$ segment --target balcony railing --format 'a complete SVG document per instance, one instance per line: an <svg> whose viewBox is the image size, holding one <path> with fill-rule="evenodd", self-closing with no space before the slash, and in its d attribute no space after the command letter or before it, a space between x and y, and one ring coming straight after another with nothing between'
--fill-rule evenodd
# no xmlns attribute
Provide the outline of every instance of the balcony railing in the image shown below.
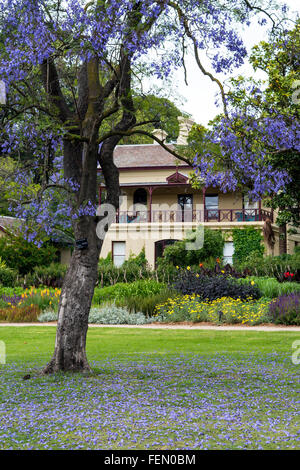
<svg viewBox="0 0 300 470"><path fill-rule="evenodd" d="M273 223L273 215L271 211L260 209L217 209L195 210L187 210L163 210L141 211L119 211L116 216L116 223L142 223L151 222L162 223L185 222L193 222L197 223L210 222L246 222L265 221L268 217Z"/></svg>

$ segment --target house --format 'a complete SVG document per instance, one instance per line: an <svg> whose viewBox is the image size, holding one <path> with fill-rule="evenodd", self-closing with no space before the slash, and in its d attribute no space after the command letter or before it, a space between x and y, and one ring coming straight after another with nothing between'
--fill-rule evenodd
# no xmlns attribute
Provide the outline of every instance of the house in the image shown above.
<svg viewBox="0 0 300 470"><path fill-rule="evenodd" d="M100 257L105 257L111 252L115 265L119 266L132 254L138 255L144 247L148 263L154 268L157 257L162 256L166 246L186 237L188 231L200 225L213 229L221 229L225 234L224 261L231 263L234 250L231 232L233 228L253 227L263 233L266 220L272 228L276 243L273 247L265 240L265 254L279 255L279 228L276 224L276 214L261 201L252 204L242 193L222 193L215 188L206 187L200 190L192 188L189 179L192 168L184 162L180 161L154 141L153 144L141 145L120 145L115 148L114 161L119 170L122 198L119 210L105 237ZM180 133L176 144L186 144L186 138L193 122L180 118ZM300 244L300 234L287 236L287 253L293 253L295 245ZM165 132L157 129L154 133L158 138L165 139ZM105 188L105 184L100 184L100 200Z"/></svg>

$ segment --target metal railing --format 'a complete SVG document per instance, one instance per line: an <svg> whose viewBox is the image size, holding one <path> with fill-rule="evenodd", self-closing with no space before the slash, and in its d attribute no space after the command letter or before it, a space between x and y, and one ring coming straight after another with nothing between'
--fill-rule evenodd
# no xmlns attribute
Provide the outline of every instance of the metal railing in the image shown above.
<svg viewBox="0 0 300 470"><path fill-rule="evenodd" d="M185 222L194 222L198 223L209 222L246 222L265 221L268 217L273 223L273 216L272 212L264 209L217 209L191 210L185 209L187 210L163 210L141 211L118 211L116 217L116 223L142 223L151 222L162 223Z"/></svg>

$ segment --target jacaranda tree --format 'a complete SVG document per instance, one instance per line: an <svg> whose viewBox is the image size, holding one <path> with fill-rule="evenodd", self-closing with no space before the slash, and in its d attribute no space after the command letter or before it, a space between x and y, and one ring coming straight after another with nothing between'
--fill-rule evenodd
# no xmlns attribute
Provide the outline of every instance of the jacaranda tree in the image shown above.
<svg viewBox="0 0 300 470"><path fill-rule="evenodd" d="M103 216L96 216L97 194L97 166L101 165L107 190L106 202L114 208L118 207L120 194L118 172L113 160L113 150L123 137L141 132L136 117L132 96L132 75L140 70L159 78L167 77L173 69L182 66L187 46L191 46L200 70L218 85L226 113L226 97L222 85L212 72L205 69L200 59L199 50L211 51L211 68L217 72L230 71L242 64L246 56L246 51L236 25L249 25L253 15L264 13L264 2L243 0L63 0L0 0L0 77L6 84L7 102L2 108L1 153L12 157L23 152L30 157L25 166L27 173L15 176L26 185L26 177L31 183L33 174L37 176L39 188L36 198L25 200L14 211L27 219L36 216L38 226L45 231L53 229L53 214L50 210L52 191L61 191L66 205L58 204L56 215L72 225L75 239L82 242L76 245L64 283L59 306L59 315L54 355L45 369L46 373L61 370L81 371L89 369L85 347L89 313L97 276L97 267L102 241L96 234L96 227ZM235 143L226 124L222 122L220 128L228 138L226 144L235 151ZM119 116L112 124L109 132L104 124L114 115ZM275 14L266 12L267 21L275 21Z"/></svg>
<svg viewBox="0 0 300 470"><path fill-rule="evenodd" d="M290 29L284 29L269 42L263 42L254 48L250 60L255 70L259 68L268 74L265 80L256 81L252 78L238 77L231 80L232 89L226 94L227 112L216 118L211 128L202 138L202 150L198 152L194 159L197 178L209 186L219 187L223 192L240 190L248 194L253 201L271 196L271 206L279 211L278 224L290 223L295 226L300 226L299 196L300 192L299 180L300 150L300 101L298 97L300 88L299 47L299 22L290 21Z"/></svg>

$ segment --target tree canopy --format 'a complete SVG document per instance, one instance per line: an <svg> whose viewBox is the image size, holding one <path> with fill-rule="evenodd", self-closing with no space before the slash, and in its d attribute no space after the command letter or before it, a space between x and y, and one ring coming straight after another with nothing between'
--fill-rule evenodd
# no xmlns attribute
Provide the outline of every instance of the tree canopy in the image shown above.
<svg viewBox="0 0 300 470"><path fill-rule="evenodd" d="M291 223L296 226L300 223L299 205L300 187L299 183L300 143L299 100L295 99L297 82L300 89L299 60L299 37L300 25L298 21L292 30L285 30L271 42L262 42L253 49L250 60L254 70L258 68L268 73L267 80L258 82L241 76L231 81L232 89L227 95L228 113L217 118L214 122L211 130L205 134L203 149L195 159L196 172L207 185L215 185L225 192L240 189L248 193L253 200L272 196L271 204L274 209L279 209L279 223ZM210 149L206 151L209 143Z"/></svg>

